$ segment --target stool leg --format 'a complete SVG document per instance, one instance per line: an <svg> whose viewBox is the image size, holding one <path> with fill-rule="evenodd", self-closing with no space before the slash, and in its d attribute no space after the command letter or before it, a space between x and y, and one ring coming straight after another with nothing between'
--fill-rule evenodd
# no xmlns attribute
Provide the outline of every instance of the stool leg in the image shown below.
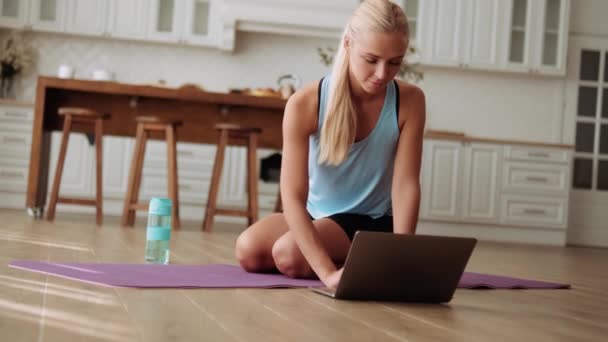
<svg viewBox="0 0 608 342"><path fill-rule="evenodd" d="M63 131L62 135L61 144L59 152L53 184L49 203L47 215L47 220L52 221L54 220L60 185L64 164L66 155L69 136L72 124L72 119L71 115L66 115L64 121Z"/></svg>
<svg viewBox="0 0 608 342"><path fill-rule="evenodd" d="M96 147L96 221L97 225L102 225L103 217L103 195L102 191L103 165L103 138L102 119L96 119L95 126L95 133L96 139L95 143Z"/></svg>
<svg viewBox="0 0 608 342"><path fill-rule="evenodd" d="M139 184L141 181L141 174L143 166L143 157L145 150L146 133L144 131L144 127L142 124L138 124L137 128L136 141L131 166L128 186L123 209L122 222L123 226L134 225L135 212L130 206L137 201L139 189Z"/></svg>
<svg viewBox="0 0 608 342"><path fill-rule="evenodd" d="M257 160L257 134L250 134L248 141L248 168L247 166L248 174L248 221L250 226L258 220L258 187Z"/></svg>
<svg viewBox="0 0 608 342"><path fill-rule="evenodd" d="M165 131L166 133L167 150L168 172L168 196L172 201L172 227L175 229L179 229L180 224L179 213L179 199L177 166L176 151L175 127L173 126L168 126Z"/></svg>
<svg viewBox="0 0 608 342"><path fill-rule="evenodd" d="M212 229L213 219L215 214L217 195L220 183L222 170L224 159L224 154L226 146L228 142L228 131L221 131L217 148L214 164L212 176L207 199L206 210L202 228L203 231L209 231Z"/></svg>

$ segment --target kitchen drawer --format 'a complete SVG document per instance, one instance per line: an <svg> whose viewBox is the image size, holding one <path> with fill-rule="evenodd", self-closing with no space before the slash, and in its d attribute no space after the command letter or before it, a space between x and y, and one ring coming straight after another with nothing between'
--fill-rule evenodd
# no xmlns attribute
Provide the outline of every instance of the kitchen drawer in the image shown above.
<svg viewBox="0 0 608 342"><path fill-rule="evenodd" d="M13 133L18 132L23 134L32 135L32 124L30 123L14 122L8 122L0 121L0 132L11 132Z"/></svg>
<svg viewBox="0 0 608 342"><path fill-rule="evenodd" d="M208 168L212 168L215 156L215 147L210 145L182 143L178 143L176 148L177 152L177 156L178 170L181 165L201 169ZM159 165L162 167L166 167L167 154L167 147L165 141L149 141L147 145L144 160L151 165Z"/></svg>
<svg viewBox="0 0 608 342"><path fill-rule="evenodd" d="M530 196L501 195L501 223L513 225L553 228L566 228L567 218L567 199L546 197Z"/></svg>
<svg viewBox="0 0 608 342"><path fill-rule="evenodd" d="M567 195L569 188L569 169L567 165L563 165L539 163L505 162L503 170L503 177L502 191L512 192L549 194L556 193Z"/></svg>
<svg viewBox="0 0 608 342"><path fill-rule="evenodd" d="M525 146L505 146L505 159L508 160L524 161L545 162L562 163L567 164L570 160L571 150L553 148L531 147Z"/></svg>
<svg viewBox="0 0 608 342"><path fill-rule="evenodd" d="M33 108L27 107L0 106L0 122L14 122L18 123L31 124L33 122L34 112Z"/></svg>
<svg viewBox="0 0 608 342"><path fill-rule="evenodd" d="M4 165L0 165L0 191L19 192L26 192L27 185L28 171L27 167L20 166Z"/></svg>
<svg viewBox="0 0 608 342"><path fill-rule="evenodd" d="M0 151L9 152L16 155L22 155L29 159L29 153L31 145L31 135L26 133L14 132L7 132L0 129Z"/></svg>

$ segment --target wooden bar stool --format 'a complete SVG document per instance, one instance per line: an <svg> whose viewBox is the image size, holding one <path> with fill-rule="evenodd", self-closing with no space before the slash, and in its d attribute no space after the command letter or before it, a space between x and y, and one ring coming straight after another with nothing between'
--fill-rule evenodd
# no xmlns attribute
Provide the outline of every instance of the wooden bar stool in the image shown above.
<svg viewBox="0 0 608 342"><path fill-rule="evenodd" d="M167 146L168 178L168 196L172 201L172 227L178 229L180 224L179 215L178 182L177 167L176 144L176 127L181 125L181 121L148 116L140 116L136 118L137 124L136 142L133 157L131 164L128 187L123 207L122 226L133 226L135 222L135 214L137 210L148 210L148 204L144 203L139 203L139 194L141 182L146 143L151 133L156 132L164 133Z"/></svg>
<svg viewBox="0 0 608 342"><path fill-rule="evenodd" d="M47 220L54 221L57 202L58 203L96 206L96 221L97 225L101 225L103 220L102 199L102 164L103 156L102 152L103 120L109 118L108 114L99 113L89 109L76 107L62 107L58 109L58 114L64 117L64 123L58 159L48 207ZM73 122L89 124L94 126L96 151L96 199L90 199L59 197L59 190L67 149L68 142L72 127Z"/></svg>
<svg viewBox="0 0 608 342"><path fill-rule="evenodd" d="M247 217L249 226L258 220L257 151L257 147L258 135L263 131L259 128L232 124L216 124L215 129L219 131L219 136L211 181L207 200L205 216L202 227L203 231L211 231L214 217L216 215L238 216ZM225 149L230 140L245 141L247 148L247 179L248 205L246 210L242 210L218 208L216 204L224 158Z"/></svg>

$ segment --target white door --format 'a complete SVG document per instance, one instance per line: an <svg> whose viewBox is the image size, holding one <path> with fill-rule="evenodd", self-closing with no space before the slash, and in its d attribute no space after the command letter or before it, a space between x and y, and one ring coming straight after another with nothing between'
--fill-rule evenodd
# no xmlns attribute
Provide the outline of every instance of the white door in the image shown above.
<svg viewBox="0 0 608 342"><path fill-rule="evenodd" d="M432 3L431 16L432 20L431 49L430 63L438 65L455 66L460 66L463 55L464 39L466 39L468 34L465 29L466 20L465 16L468 10L467 6L469 2L465 0L434 0Z"/></svg>
<svg viewBox="0 0 608 342"><path fill-rule="evenodd" d="M82 35L101 35L105 33L108 4L108 0L69 0L67 8L66 32Z"/></svg>
<svg viewBox="0 0 608 342"><path fill-rule="evenodd" d="M424 152L426 154L423 168L423 172L422 193L423 193L421 213L424 218L436 219L453 221L459 219L461 215L460 204L461 193L460 184L462 161L462 144L459 142L436 140L425 141Z"/></svg>
<svg viewBox="0 0 608 342"><path fill-rule="evenodd" d="M65 24L67 7L67 0L57 0L53 1L43 0L32 0L31 4L30 21L33 29L39 31L63 32L65 28Z"/></svg>
<svg viewBox="0 0 608 342"><path fill-rule="evenodd" d="M534 42L533 47L533 67L538 73L553 75L564 75L565 73L568 27L569 24L570 0L542 0L537 3L536 12L539 13L535 16L542 19L536 23Z"/></svg>
<svg viewBox="0 0 608 342"><path fill-rule="evenodd" d="M566 105L563 137L565 142L575 144L574 160L568 234L568 243L575 244L601 246L608 247L608 51L608 39L597 37L579 37L571 37L569 44L569 52L566 87Z"/></svg>
<svg viewBox="0 0 608 342"><path fill-rule="evenodd" d="M17 0L0 0L0 27L19 28L23 28L27 22L27 14L29 7L29 1Z"/></svg>
<svg viewBox="0 0 608 342"><path fill-rule="evenodd" d="M410 33L410 42L415 44L420 41L418 34L419 34L420 30L419 20L420 18L420 0L401 0L400 4L404 10L407 16Z"/></svg>
<svg viewBox="0 0 608 342"><path fill-rule="evenodd" d="M530 57L531 33L533 28L532 21L533 0L508 0L507 14L508 18L508 28L502 43L507 45L507 52L504 56L506 60L507 69L512 71L525 72L531 71L530 63L531 63Z"/></svg>
<svg viewBox="0 0 608 342"><path fill-rule="evenodd" d="M184 22L183 19L185 16L185 0L154 0L150 2L148 38L152 40L172 42L177 42L182 40L182 34Z"/></svg>
<svg viewBox="0 0 608 342"><path fill-rule="evenodd" d="M471 221L498 223L498 204L499 196L498 192L501 167L502 154L503 146L496 145L472 143L466 145L465 149L464 164L463 211L463 216L466 220Z"/></svg>
<svg viewBox="0 0 608 342"><path fill-rule="evenodd" d="M495 68L499 66L500 62L498 57L502 46L498 43L505 29L505 17L503 10L504 1L496 0L471 0L470 13L469 12L470 20L466 20L469 26L467 31L471 33L467 35L468 41L465 40L464 59L466 66L470 66L484 68Z"/></svg>
<svg viewBox="0 0 608 342"><path fill-rule="evenodd" d="M131 39L145 39L149 14L149 0L110 0L108 23L108 32L111 36L115 37Z"/></svg>
<svg viewBox="0 0 608 342"><path fill-rule="evenodd" d="M215 45L215 23L214 18L218 17L211 14L216 13L215 2L208 0L188 0L186 4L185 18L183 32L183 38L185 42L189 44L210 46Z"/></svg>

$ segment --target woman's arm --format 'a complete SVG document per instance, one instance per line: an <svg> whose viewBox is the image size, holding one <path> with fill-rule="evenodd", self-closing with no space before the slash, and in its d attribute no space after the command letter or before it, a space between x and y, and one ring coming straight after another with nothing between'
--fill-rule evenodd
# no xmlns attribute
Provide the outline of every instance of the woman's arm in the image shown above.
<svg viewBox="0 0 608 342"><path fill-rule="evenodd" d="M336 272L336 267L324 247L306 209L306 205L309 187L308 162L309 139L310 135L317 131L318 118L317 107L318 101L317 96L318 82L305 88L291 96L286 106L283 122L283 153L281 169L280 185L284 214L290 231L293 235L299 248L313 270L326 285L330 286L328 277Z"/></svg>
<svg viewBox="0 0 608 342"><path fill-rule="evenodd" d="M421 163L423 138L426 112L424 92L413 85L400 84L400 95L401 101L399 117L399 126L401 130L395 159L392 189L393 229L395 233L415 234L420 204L420 183L419 178Z"/></svg>

